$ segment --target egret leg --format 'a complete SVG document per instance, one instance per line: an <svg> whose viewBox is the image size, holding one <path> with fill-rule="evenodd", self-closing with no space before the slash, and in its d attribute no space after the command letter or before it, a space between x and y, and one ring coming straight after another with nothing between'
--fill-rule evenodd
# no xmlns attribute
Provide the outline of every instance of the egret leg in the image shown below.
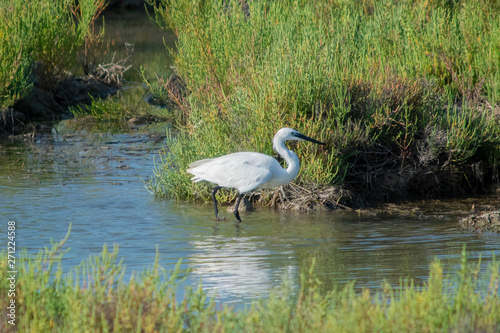
<svg viewBox="0 0 500 333"><path fill-rule="evenodd" d="M235 205L234 210L233 212L238 222L241 222L241 219L239 215L238 208L241 200L243 196L243 194L239 194Z"/></svg>
<svg viewBox="0 0 500 333"><path fill-rule="evenodd" d="M216 196L217 191L222 187L218 186L212 189L211 194L213 200L215 213L215 217L216 221L219 221L218 212Z"/></svg>

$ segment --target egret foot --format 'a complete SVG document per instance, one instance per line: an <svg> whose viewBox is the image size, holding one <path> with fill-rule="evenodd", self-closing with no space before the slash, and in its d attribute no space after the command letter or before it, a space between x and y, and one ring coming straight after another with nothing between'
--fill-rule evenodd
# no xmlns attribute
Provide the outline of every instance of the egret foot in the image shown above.
<svg viewBox="0 0 500 333"><path fill-rule="evenodd" d="M241 200L243 196L242 194L239 194L235 205L234 210L233 212L236 218L239 223L241 222L241 219L239 215L238 208Z"/></svg>
<svg viewBox="0 0 500 333"><path fill-rule="evenodd" d="M217 191L222 187L218 186L213 188L212 189L211 194L213 201L215 213L215 220L219 222L218 211L216 196Z"/></svg>

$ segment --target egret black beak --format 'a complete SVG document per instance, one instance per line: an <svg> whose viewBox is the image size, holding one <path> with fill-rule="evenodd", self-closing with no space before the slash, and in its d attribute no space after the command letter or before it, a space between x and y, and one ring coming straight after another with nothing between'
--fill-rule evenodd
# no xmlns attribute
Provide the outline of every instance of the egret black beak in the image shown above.
<svg viewBox="0 0 500 333"><path fill-rule="evenodd" d="M307 141L309 141L317 144L326 145L325 143L319 141L304 135L297 132L298 133L293 133L293 135L300 139Z"/></svg>

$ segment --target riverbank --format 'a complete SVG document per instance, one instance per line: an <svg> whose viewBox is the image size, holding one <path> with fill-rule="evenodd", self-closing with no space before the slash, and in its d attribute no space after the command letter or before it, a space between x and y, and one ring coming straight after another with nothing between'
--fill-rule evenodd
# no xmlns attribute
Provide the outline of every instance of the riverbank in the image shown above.
<svg viewBox="0 0 500 333"><path fill-rule="evenodd" d="M49 91L39 87L35 84L25 97L15 102L13 106L0 111L0 136L14 136L19 134L36 133L40 128L39 122L43 122L59 120L71 118L74 116L70 109L72 107L90 105L94 99L104 98L116 92L120 88L116 85L108 84L91 76L85 76L79 77L72 76L59 79L54 90Z"/></svg>
<svg viewBox="0 0 500 333"><path fill-rule="evenodd" d="M166 151L158 163L149 189L158 196L210 202L210 187L204 184L192 184L185 171L191 162L237 151L256 151L273 155L271 140L277 129L288 126L328 144L324 147L290 144L303 163L300 173L293 186L269 192L263 191L253 198L263 205L310 208L365 207L378 202L412 198L431 198L495 192L498 187L500 157L500 60L491 51L499 46L500 26L497 19L500 9L486 0L463 0L450 5L436 3L429 6L423 1L391 3L372 1L363 6L345 2L332 6L321 1L298 4L294 2L271 3L255 1L226 7L213 0L195 5L188 1L179 1L169 6L157 4L155 18L158 25L177 34L178 42L175 58L175 71L185 84L186 96L177 100L183 124L181 134L167 138ZM154 93L167 99L171 94L164 79L149 84ZM219 201L229 203L235 200L235 192L220 194Z"/></svg>
<svg viewBox="0 0 500 333"><path fill-rule="evenodd" d="M338 209L334 214L312 209L307 215L292 210L315 205L321 207L321 199L350 198L349 183L342 185L346 190L303 182L268 193L267 205L274 201L279 208L281 195L297 196L299 204L278 212L259 208L245 216L244 223L235 226L232 220L213 222L213 205L166 199L156 200L144 188L155 164L159 167L157 152L168 124L155 127L156 133L138 133L114 128L115 123L97 120L128 111L138 103L118 103L113 99L94 102L94 119L87 116L44 126L47 132L25 141L0 141L0 200L5 221L0 230L16 224L16 329L24 331L163 331L275 331L315 331L323 329L338 331L498 331L498 266L494 265L500 248L498 235L485 233L479 235L460 230L456 221L472 212L488 210L498 205L498 199L489 203L485 198L469 199L455 206L457 199L439 202L421 201L370 210ZM8 296L0 298L3 318L10 309L8 262L4 261L0 269L0 292ZM117 28L122 35L128 29L145 34L151 58L161 58L157 68L164 68L164 54L150 48L149 38L158 36L125 23ZM62 239L70 222L74 228L71 236L59 252L44 251L50 240ZM173 279L175 263L182 258L180 280ZM304 167L308 147L296 146ZM201 202L204 188L188 188ZM249 135L228 131L227 136L235 140ZM175 176L184 177L183 169L174 164ZM0 332L13 327L5 320L0 325ZM169 148L166 144L161 157L168 158ZM119 248L102 248L106 244L121 244ZM267 143L270 133L258 132ZM237 140L228 150L241 148ZM459 256L466 242L467 256ZM244 142L252 150L266 151ZM169 140L177 138L174 127ZM219 140L207 143L217 148ZM314 260L313 276L308 273ZM238 100L245 107L246 99ZM228 203L232 194L226 192ZM159 264L155 262L155 247ZM139 61L149 65L153 61Z"/></svg>

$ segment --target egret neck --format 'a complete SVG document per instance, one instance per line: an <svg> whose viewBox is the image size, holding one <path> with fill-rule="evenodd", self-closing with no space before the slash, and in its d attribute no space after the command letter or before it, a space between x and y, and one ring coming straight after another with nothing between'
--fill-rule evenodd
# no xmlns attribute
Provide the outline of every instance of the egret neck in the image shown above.
<svg viewBox="0 0 500 333"><path fill-rule="evenodd" d="M297 155L292 151L286 148L284 141L278 141L275 137L273 144L274 149L279 155L283 157L287 164L287 168L282 170L285 171L279 176L279 180L276 181L276 183L280 183L281 185L286 184L290 182L296 178L299 172L300 167L300 163Z"/></svg>

